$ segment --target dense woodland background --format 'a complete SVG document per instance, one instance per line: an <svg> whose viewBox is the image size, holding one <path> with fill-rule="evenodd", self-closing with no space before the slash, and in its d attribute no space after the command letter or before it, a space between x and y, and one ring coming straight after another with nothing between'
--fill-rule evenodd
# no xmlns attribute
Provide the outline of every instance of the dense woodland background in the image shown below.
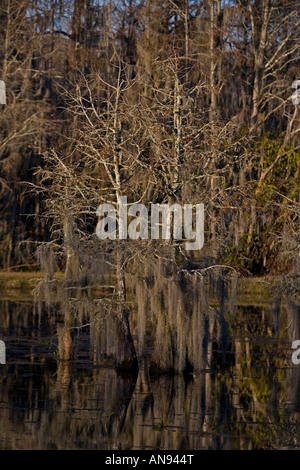
<svg viewBox="0 0 300 470"><path fill-rule="evenodd" d="M38 269L35 255L38 242L49 241L70 214L80 230L92 233L96 225L95 208L102 202L114 202L124 193L133 202L178 202L205 203L207 253L213 259L254 275L284 273L290 271L299 243L299 107L290 100L293 81L299 78L299 3L287 0L223 1L219 0L183 1L0 0L0 60L1 78L7 85L7 106L1 106L0 123L0 225L1 239L0 268Z"/></svg>

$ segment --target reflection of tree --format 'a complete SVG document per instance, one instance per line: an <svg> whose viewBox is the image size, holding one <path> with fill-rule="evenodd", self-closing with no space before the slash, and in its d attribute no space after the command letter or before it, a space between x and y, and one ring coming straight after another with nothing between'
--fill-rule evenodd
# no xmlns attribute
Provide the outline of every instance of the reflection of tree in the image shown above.
<svg viewBox="0 0 300 470"><path fill-rule="evenodd" d="M288 323L284 308L278 332L274 327L268 307L237 307L234 317L230 319L231 345L228 355L229 364L221 365L215 361L215 343L213 349L211 368L199 373L171 376L164 374L154 377L150 375L148 366L149 354L140 359L140 369L137 379L129 375L120 375L113 369L100 367L96 356L90 355L88 344L88 334L80 329L72 329L75 362L54 359L51 352L59 342L55 335L51 346L45 346L41 330L32 328L32 306L27 303L11 303L5 302L1 311L1 326L15 325L7 341L15 350L11 358L12 364L0 369L0 448L103 449L137 449L141 448L162 449L217 449L232 448L243 449L266 448L299 448L299 413L297 403L299 399L299 371L297 366L293 367L290 360L291 353L286 327ZM57 327L61 322L61 316L42 315L40 319L44 330L57 332Z"/></svg>
<svg viewBox="0 0 300 470"><path fill-rule="evenodd" d="M48 375L47 370L39 367L31 369L32 377L22 379L12 374L1 389L1 401L9 407L4 413L2 409L0 427L2 442L10 448L23 449L124 449L156 448L177 449L215 448L217 446L229 445L226 438L218 441L215 436L222 409L221 395L216 399L205 395L205 377L199 376L186 382L182 374L174 377L163 376L151 381L146 370L141 371L136 384L130 377L120 376L112 369L96 369L87 372L71 369L70 364L60 363L57 374ZM13 404L13 389L24 386L24 399ZM161 432L152 427L158 422L164 423ZM10 420L13 426L6 426Z"/></svg>
<svg viewBox="0 0 300 470"><path fill-rule="evenodd" d="M273 323L273 313L267 306L261 309L266 311L261 315L260 310L252 307L248 310L237 308L237 316L231 324L233 335L233 376L229 380L227 374L225 381L227 388L232 391L231 400L232 412L231 421L236 424L230 424L229 428L235 433L248 435L254 448L274 448L299 447L299 441L296 435L291 436L299 424L299 413L297 409L297 401L299 401L299 371L296 367L292 367L290 344L287 337L287 330L286 325L290 322L285 318L279 326ZM278 348L277 341L287 349ZM264 317L264 322L260 321Z"/></svg>

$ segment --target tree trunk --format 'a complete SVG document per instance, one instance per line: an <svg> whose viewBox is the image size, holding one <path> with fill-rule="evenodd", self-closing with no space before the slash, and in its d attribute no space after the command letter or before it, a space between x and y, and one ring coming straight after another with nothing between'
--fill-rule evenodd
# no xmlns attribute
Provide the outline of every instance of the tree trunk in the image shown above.
<svg viewBox="0 0 300 470"><path fill-rule="evenodd" d="M126 298L126 290L123 263L124 261L122 252L118 251L117 256L117 297L118 301L117 310L117 317L118 347L117 368L127 370L138 370L138 365L136 351L131 333L128 315L125 304Z"/></svg>
<svg viewBox="0 0 300 470"><path fill-rule="evenodd" d="M264 58L266 43L268 26L269 4L269 0L263 0L261 7L263 12L254 12L253 6L250 6L250 14L252 26L252 36L254 51L254 81L252 95L251 129L253 130L259 121L259 104L261 96L261 90L263 78L264 66ZM259 23L258 22L258 15L263 15ZM257 30L260 25L260 31Z"/></svg>
<svg viewBox="0 0 300 470"><path fill-rule="evenodd" d="M217 100L216 94L215 75L215 69L216 67L214 53L215 55L215 31L214 8L214 0L210 0L210 103L209 118L210 122L214 120L216 116Z"/></svg>

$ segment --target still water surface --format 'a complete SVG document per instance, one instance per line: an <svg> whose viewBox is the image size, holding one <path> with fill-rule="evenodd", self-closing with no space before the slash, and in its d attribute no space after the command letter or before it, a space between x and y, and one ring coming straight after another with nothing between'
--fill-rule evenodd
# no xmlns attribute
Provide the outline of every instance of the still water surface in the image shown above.
<svg viewBox="0 0 300 470"><path fill-rule="evenodd" d="M57 329L60 319L59 312L35 315L32 302L15 302L6 300L0 302L0 339L5 340L7 351L6 365L0 365L0 449L111 449L135 450L262 449L300 449L300 366L292 365L288 319L284 308L279 318L274 318L268 306L239 306L230 322L231 339L225 363L221 364L213 351L211 364L199 374L150 376L147 364L147 352L137 377L117 374L114 369L98 366L97 353L90 346L90 334L88 326L74 330L75 358L70 364L59 361L57 350Z"/></svg>

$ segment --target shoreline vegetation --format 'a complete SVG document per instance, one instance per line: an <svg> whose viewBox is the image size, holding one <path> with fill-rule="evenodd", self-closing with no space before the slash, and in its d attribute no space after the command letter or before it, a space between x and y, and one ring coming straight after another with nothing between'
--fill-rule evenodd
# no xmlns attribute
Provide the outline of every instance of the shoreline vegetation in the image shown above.
<svg viewBox="0 0 300 470"><path fill-rule="evenodd" d="M0 271L0 293L2 300L26 300L26 301L34 299L33 290L37 285L39 281L43 280L45 277L44 273L40 271L34 271L30 272L5 270L6 271ZM238 285L236 305L260 305L270 303L270 295L269 288L273 285L277 278L276 276L262 276L260 277L238 276ZM63 279L65 273L57 271L54 276L54 279ZM105 283L94 290L95 294L107 287Z"/></svg>

